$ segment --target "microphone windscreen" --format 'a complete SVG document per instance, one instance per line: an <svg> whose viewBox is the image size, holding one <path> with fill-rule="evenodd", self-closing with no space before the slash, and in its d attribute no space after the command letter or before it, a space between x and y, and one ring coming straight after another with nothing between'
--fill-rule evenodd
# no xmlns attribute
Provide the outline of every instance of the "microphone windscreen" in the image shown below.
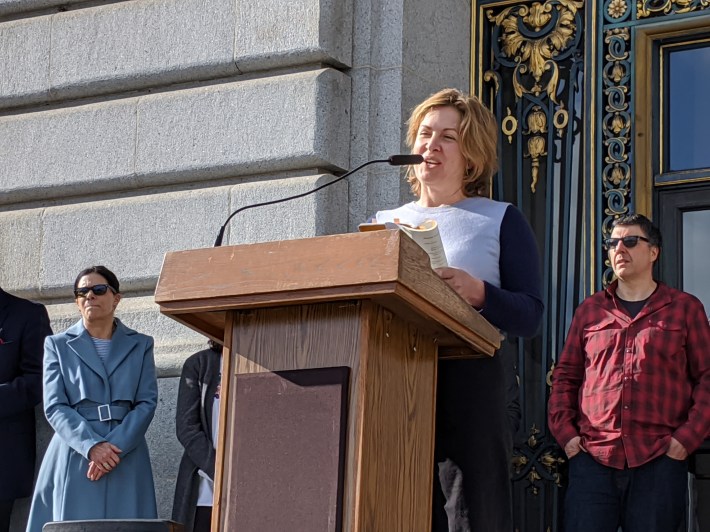
<svg viewBox="0 0 710 532"><path fill-rule="evenodd" d="M403 154L399 155L393 155L388 158L388 164L397 166L421 164L424 160L422 155L416 154Z"/></svg>

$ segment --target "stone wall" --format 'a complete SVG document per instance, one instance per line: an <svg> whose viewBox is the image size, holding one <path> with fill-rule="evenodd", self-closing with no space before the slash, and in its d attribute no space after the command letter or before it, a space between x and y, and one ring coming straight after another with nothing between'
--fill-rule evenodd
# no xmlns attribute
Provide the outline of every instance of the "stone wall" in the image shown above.
<svg viewBox="0 0 710 532"><path fill-rule="evenodd" d="M467 0L269 0L128 0L124 1L0 0L0 285L8 291L47 304L55 331L61 331L79 317L70 295L75 273L89 265L101 263L117 272L125 296L117 315L128 325L155 337L161 399L149 435L161 518L169 518L180 447L174 436L174 402L181 361L204 345L205 339L159 314L152 295L165 251L211 246L222 223L232 210L245 205L303 192L332 179L332 175L365 162L403 151L403 122L412 106L431 92L445 86L469 87L471 5ZM409 196L398 169L375 165L322 192L285 204L250 210L236 216L227 233L227 243L236 244L347 232L378 209L402 203ZM28 501L19 502L13 520L13 530L23 530ZM43 420L38 444L43 451L51 431Z"/></svg>

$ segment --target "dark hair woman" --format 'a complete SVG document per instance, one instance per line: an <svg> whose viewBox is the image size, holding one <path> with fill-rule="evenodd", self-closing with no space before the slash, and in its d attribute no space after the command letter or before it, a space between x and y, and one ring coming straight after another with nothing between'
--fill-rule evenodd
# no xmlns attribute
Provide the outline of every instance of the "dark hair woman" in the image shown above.
<svg viewBox="0 0 710 532"><path fill-rule="evenodd" d="M82 271L74 282L74 297L82 318L63 333L46 337L44 360L44 408L47 419L55 432L43 460L34 492L27 531L40 532L46 522L71 520L157 518L157 513L153 477L145 434L155 412L158 392L153 355L153 339L126 327L113 315L121 299L118 278L104 266L95 266Z"/></svg>

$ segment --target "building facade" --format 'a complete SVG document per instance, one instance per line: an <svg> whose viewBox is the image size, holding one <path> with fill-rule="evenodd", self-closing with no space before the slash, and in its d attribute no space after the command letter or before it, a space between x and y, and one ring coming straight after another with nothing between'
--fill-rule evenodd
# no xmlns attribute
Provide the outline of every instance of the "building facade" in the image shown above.
<svg viewBox="0 0 710 532"><path fill-rule="evenodd" d="M704 0L608 0L604 1L560 0L526 2L481 0L474 5L472 15L472 89L492 107L500 122L501 167L492 194L521 206L533 225L542 252L545 314L540 335L533 340L515 342L523 399L523 428L517 438L515 459L516 527L520 530L559 530L564 492L566 461L546 429L546 405L551 371L560 352L577 303L612 280L612 271L600 242L609 235L613 218L631 212L645 213L661 227L665 244L656 273L659 279L697 295L710 309L710 279L707 275L710 217L710 159L707 148L710 106L703 96L710 78L710 4ZM702 451L693 459L686 529L710 530L710 516L701 508L709 496L707 456Z"/></svg>
<svg viewBox="0 0 710 532"><path fill-rule="evenodd" d="M710 286L701 266L708 263L710 211L709 99L701 97L710 80L710 2L706 0L551 0L547 1L393 0L122 0L0 0L0 285L7 291L46 303L57 332L79 318L70 292L75 274L86 266L103 263L118 274L125 294L118 316L128 325L155 337L161 399L149 435L161 518L169 517L180 449L174 434L174 406L181 361L205 345L205 339L159 314L152 297L165 251L211 246L223 221L236 208L307 191L366 161L404 152L405 120L411 108L430 93L448 85L478 93L500 118L500 168L491 195L518 204L533 224L543 260L546 315L538 338L506 344L517 352L524 408L515 461L516 525L519 530L558 530L565 463L547 432L545 410L549 376L577 303L611 279L601 244L615 216L631 211L649 213L661 226L667 241L658 273L663 280L697 294L710 307ZM409 190L397 168L373 165L336 185L303 199L239 213L228 226L226 243L238 244L349 232L379 209L407 201ZM27 502L17 507L12 525L22 530ZM43 424L39 446L48 442L49 429ZM698 480L698 497L710 498Z"/></svg>

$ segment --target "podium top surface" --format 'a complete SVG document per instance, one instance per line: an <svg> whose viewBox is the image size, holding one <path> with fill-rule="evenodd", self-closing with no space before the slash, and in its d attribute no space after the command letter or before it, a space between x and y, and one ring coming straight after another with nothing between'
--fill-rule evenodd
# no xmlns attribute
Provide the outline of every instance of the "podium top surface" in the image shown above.
<svg viewBox="0 0 710 532"><path fill-rule="evenodd" d="M387 230L317 237L313 238L171 252L166 254L156 289L155 300L163 313L213 339L222 341L227 311L356 299L370 299L396 313L401 314L435 335L441 346L472 348L476 353L492 355L500 344L500 333L461 298L431 270L426 252L399 230Z"/></svg>

